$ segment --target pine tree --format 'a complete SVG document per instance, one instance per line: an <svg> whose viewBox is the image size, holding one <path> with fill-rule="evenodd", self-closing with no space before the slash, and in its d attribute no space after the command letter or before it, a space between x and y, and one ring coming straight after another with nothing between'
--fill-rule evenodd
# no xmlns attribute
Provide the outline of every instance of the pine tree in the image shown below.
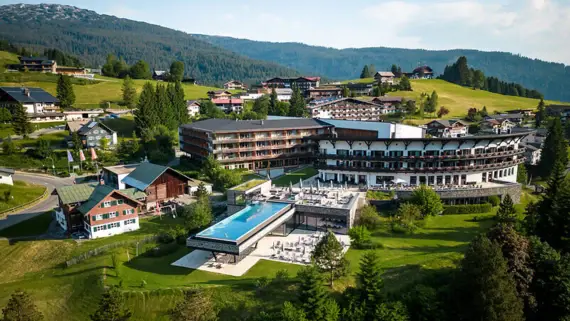
<svg viewBox="0 0 570 321"><path fill-rule="evenodd" d="M399 86L401 91L412 91L412 89L410 81L406 75L403 75L400 80Z"/></svg>
<svg viewBox="0 0 570 321"><path fill-rule="evenodd" d="M289 102L290 103L289 112L289 116L296 117L301 117L305 114L306 110L306 103L304 98L303 97L299 88L295 88L293 92L293 94Z"/></svg>
<svg viewBox="0 0 570 321"><path fill-rule="evenodd" d="M540 127L545 117L545 104L543 99L541 99L537 107L537 111L535 115L535 127L538 128Z"/></svg>
<svg viewBox="0 0 570 321"><path fill-rule="evenodd" d="M15 145L10 136L6 137L8 138L3 139L2 143L2 147L3 153L7 155L13 155L11 154L15 153L16 149Z"/></svg>
<svg viewBox="0 0 570 321"><path fill-rule="evenodd" d="M12 124L14 131L17 135L21 135L27 137L32 131L32 126L29 120L25 109L22 104L17 104L14 109L12 120Z"/></svg>
<svg viewBox="0 0 570 321"><path fill-rule="evenodd" d="M269 114L270 104L270 100L268 96L267 95L263 95L255 100L252 109L252 111L256 113L264 118Z"/></svg>
<svg viewBox="0 0 570 321"><path fill-rule="evenodd" d="M332 287L335 278L346 275L349 262L344 258L343 247L337 239L333 232L329 231L316 246L312 255L312 259L318 268L322 271L328 274L330 285Z"/></svg>
<svg viewBox="0 0 570 321"><path fill-rule="evenodd" d="M517 218L517 213L514 207L514 205L512 199L509 194L506 194L503 199L497 212L497 218L498 222L505 223L512 223L516 222Z"/></svg>
<svg viewBox="0 0 570 321"><path fill-rule="evenodd" d="M409 321L408 313L406 307L402 302L397 301L395 302L383 302L378 305L376 309L374 319L369 319L367 320L384 321Z"/></svg>
<svg viewBox="0 0 570 321"><path fill-rule="evenodd" d="M154 88L150 82L147 82L143 87L142 91L139 97L137 108L134 112L135 120L135 127L138 133L142 133L143 129L151 129L160 123L159 116L155 107L155 96L156 96Z"/></svg>
<svg viewBox="0 0 570 321"><path fill-rule="evenodd" d="M1 108L0 109L0 122L4 123L8 123L12 121L12 116L10 112L7 108L3 107Z"/></svg>
<svg viewBox="0 0 570 321"><path fill-rule="evenodd" d="M458 281L454 284L457 288L454 294L460 309L459 310L463 320L468 321L523 321L523 305L521 299L517 296L516 285L508 270L507 263L502 254L501 249L498 245L493 243L486 236L477 236L470 244L462 261L458 277Z"/></svg>
<svg viewBox="0 0 570 321"><path fill-rule="evenodd" d="M368 65L365 65L363 68L362 73L361 71L360 77L361 79L366 78L372 77L370 75L370 73Z"/></svg>
<svg viewBox="0 0 570 321"><path fill-rule="evenodd" d="M300 309L297 309L294 305L287 301L287 302L284 303L280 313L280 320L283 321L308 321L307 319L304 311Z"/></svg>
<svg viewBox="0 0 570 321"><path fill-rule="evenodd" d="M339 320L340 316L340 309L338 305L334 299L330 298L328 298L325 302L323 306L323 316L322 320L325 321L335 321Z"/></svg>
<svg viewBox="0 0 570 321"><path fill-rule="evenodd" d="M135 131L133 131L132 136L132 138L130 142L130 151L132 155L133 156L139 155L138 154L140 149L139 139L137 136Z"/></svg>
<svg viewBox="0 0 570 321"><path fill-rule="evenodd" d="M214 321L218 320L217 312L210 296L204 291L187 291L185 294L184 299L177 303L175 307L168 312L169 316L172 321Z"/></svg>
<svg viewBox="0 0 570 321"><path fill-rule="evenodd" d="M18 290L12 294L5 308L2 310L3 314L2 321L40 321L44 319L42 313L38 311L37 307L34 303L29 295L24 291Z"/></svg>
<svg viewBox="0 0 570 321"><path fill-rule="evenodd" d="M71 108L75 102L75 96L73 88L71 82L70 77L60 74L58 79L56 91L57 91L57 98L59 102L60 107L64 109Z"/></svg>
<svg viewBox="0 0 570 321"><path fill-rule="evenodd" d="M519 164L517 170L517 182L521 184L526 185L528 181L528 176L526 168L524 164Z"/></svg>
<svg viewBox="0 0 570 321"><path fill-rule="evenodd" d="M279 102L275 87L274 86L271 90L270 98L269 111L268 115L278 115L278 106L277 106Z"/></svg>
<svg viewBox="0 0 570 321"><path fill-rule="evenodd" d="M346 98L349 97L350 97L350 91L348 87L346 86L345 85L342 89L342 97Z"/></svg>
<svg viewBox="0 0 570 321"><path fill-rule="evenodd" d="M308 320L322 320L324 315L324 307L327 296L327 292L323 285L321 277L317 268L311 265L304 268L298 273L297 277L300 281L298 288L298 299L305 313Z"/></svg>
<svg viewBox="0 0 570 321"><path fill-rule="evenodd" d="M97 310L89 318L93 321L125 321L129 320L132 314L129 310L124 308L124 299L122 295L117 287L112 287L103 294Z"/></svg>
<svg viewBox="0 0 570 321"><path fill-rule="evenodd" d="M169 129L173 129L177 128L176 120L172 104L172 101L170 97L174 96L174 89L171 83L167 87L161 84L157 83L155 93L155 102L154 106L159 117L160 124L165 126Z"/></svg>
<svg viewBox="0 0 570 321"><path fill-rule="evenodd" d="M129 109L134 109L136 106L136 90L134 86L134 84L131 78L127 75L124 79L123 81L122 92L123 104Z"/></svg>
<svg viewBox="0 0 570 321"><path fill-rule="evenodd" d="M366 315L368 320L372 319L375 311L375 305L381 300L382 296L381 292L383 288L382 271L379 265L379 257L375 251L367 251L360 260L360 270L356 276L356 281L357 285L356 288L359 293L359 302L364 306L367 311Z"/></svg>
<svg viewBox="0 0 570 321"><path fill-rule="evenodd" d="M559 118L554 118L549 128L547 136L544 142L541 158L539 165L539 173L544 178L549 177L553 169L553 164L559 163L566 168L568 161L568 156L566 148L567 146L567 142L564 138L564 134L562 128L561 123Z"/></svg>
<svg viewBox="0 0 570 321"><path fill-rule="evenodd" d="M185 93L180 81L176 81L173 87L171 94L171 102L177 124L178 126L187 123L189 120L187 105L185 98Z"/></svg>
<svg viewBox="0 0 570 321"><path fill-rule="evenodd" d="M203 182L199 182L201 183L199 184L196 192L195 193L196 198L201 199L199 198L206 197L209 195L209 194L204 183Z"/></svg>

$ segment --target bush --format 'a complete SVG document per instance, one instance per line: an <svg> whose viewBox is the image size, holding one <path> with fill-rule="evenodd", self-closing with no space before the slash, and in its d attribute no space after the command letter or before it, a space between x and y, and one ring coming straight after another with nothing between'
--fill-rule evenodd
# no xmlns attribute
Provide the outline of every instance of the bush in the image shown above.
<svg viewBox="0 0 570 321"><path fill-rule="evenodd" d="M177 251L179 247L178 243L173 242L169 244L163 244L153 248L145 252L144 255L150 257L162 257L173 253Z"/></svg>
<svg viewBox="0 0 570 321"><path fill-rule="evenodd" d="M360 249L370 248L371 242L371 234L365 226L355 226L348 231L348 235L349 235L351 241L351 245L355 248Z"/></svg>
<svg viewBox="0 0 570 321"><path fill-rule="evenodd" d="M358 219L357 225L361 225L366 227L369 230L374 230L378 228L381 223L380 217L375 207L370 205L362 208L360 212L360 215Z"/></svg>
<svg viewBox="0 0 570 321"><path fill-rule="evenodd" d="M443 213L444 215L455 214L468 214L487 213L492 210L492 204L488 203L481 204L458 205L453 205L445 206Z"/></svg>
<svg viewBox="0 0 570 321"><path fill-rule="evenodd" d="M499 197L499 196L494 195L489 197L488 198L488 202L494 207L499 205L501 201Z"/></svg>

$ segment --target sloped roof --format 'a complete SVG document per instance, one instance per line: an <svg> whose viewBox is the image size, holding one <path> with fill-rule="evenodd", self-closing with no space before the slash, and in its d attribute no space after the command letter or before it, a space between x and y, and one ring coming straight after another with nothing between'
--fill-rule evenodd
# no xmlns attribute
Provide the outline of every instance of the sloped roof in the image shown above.
<svg viewBox="0 0 570 321"><path fill-rule="evenodd" d="M450 127L454 125L455 124L459 124L465 126L466 126L466 124L459 120L452 119L448 120L438 119L432 121L427 124L428 125L435 122L436 123L438 123L445 127Z"/></svg>
<svg viewBox="0 0 570 321"><path fill-rule="evenodd" d="M274 120L244 120L222 119L215 119L213 118L184 125L181 127L185 128L201 130L211 132L220 132L255 131L261 131L285 129L321 128L330 127L330 125L321 122L315 119L303 118L290 118Z"/></svg>
<svg viewBox="0 0 570 321"><path fill-rule="evenodd" d="M168 170L170 170L185 178L187 180L191 180L187 176L175 170L165 166L154 164L147 162L143 162L133 171L121 181L125 184L134 187L139 190L142 191L146 190L158 177Z"/></svg>
<svg viewBox="0 0 570 321"><path fill-rule="evenodd" d="M239 104L243 103L243 100L238 98L216 98L211 101L215 104L228 104L230 103L235 104Z"/></svg>
<svg viewBox="0 0 570 321"><path fill-rule="evenodd" d="M13 169L0 167L0 172L3 173L13 175L15 172L15 170Z"/></svg>
<svg viewBox="0 0 570 321"><path fill-rule="evenodd" d="M167 73L165 72L167 71L160 70L156 70L153 72L155 76L161 76Z"/></svg>
<svg viewBox="0 0 570 321"><path fill-rule="evenodd" d="M20 103L59 103L59 100L41 88L32 88L10 87L0 87L0 99L4 96L9 96L14 100ZM29 92L29 96L25 94L24 89Z"/></svg>
<svg viewBox="0 0 570 321"><path fill-rule="evenodd" d="M87 201L78 207L78 211L83 214L87 214L104 199L109 195L115 193L120 195L140 204L139 199L146 197L146 194L137 190L133 188L125 190L116 190L111 187L104 185L98 185L94 188L93 192Z"/></svg>
<svg viewBox="0 0 570 321"><path fill-rule="evenodd" d="M68 121L66 124L67 129L72 132L76 132L83 126L90 121L88 120L79 120L75 121Z"/></svg>
<svg viewBox="0 0 570 321"><path fill-rule="evenodd" d="M99 184L95 183L85 183L83 184L78 184L60 187L56 188L56 192L59 196L61 203L66 204L70 204L74 203L83 202L89 199L95 188Z"/></svg>
<svg viewBox="0 0 570 321"><path fill-rule="evenodd" d="M507 118L514 119L520 119L524 118L524 115L521 113L512 113L508 114L500 114L488 115L489 118L494 119L503 119Z"/></svg>
<svg viewBox="0 0 570 321"><path fill-rule="evenodd" d="M78 134L83 134L89 131L94 127L98 125L98 126L103 128L110 132L110 133L114 133L115 131L111 129L107 126L105 125L101 122L94 121L90 121L84 125L78 130Z"/></svg>
<svg viewBox="0 0 570 321"><path fill-rule="evenodd" d="M383 77L395 77L395 75L390 71L379 71L374 75L377 75Z"/></svg>

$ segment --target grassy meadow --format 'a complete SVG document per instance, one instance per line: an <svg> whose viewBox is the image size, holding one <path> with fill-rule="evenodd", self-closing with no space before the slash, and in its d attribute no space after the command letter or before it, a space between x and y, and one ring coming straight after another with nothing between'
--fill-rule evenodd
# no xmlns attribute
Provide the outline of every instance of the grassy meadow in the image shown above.
<svg viewBox="0 0 570 321"><path fill-rule="evenodd" d="M19 206L34 200L39 197L45 192L46 186L30 184L22 181L14 181L14 185L0 184L0 212L7 211L17 206ZM6 199L7 194L4 193L10 193L10 197Z"/></svg>

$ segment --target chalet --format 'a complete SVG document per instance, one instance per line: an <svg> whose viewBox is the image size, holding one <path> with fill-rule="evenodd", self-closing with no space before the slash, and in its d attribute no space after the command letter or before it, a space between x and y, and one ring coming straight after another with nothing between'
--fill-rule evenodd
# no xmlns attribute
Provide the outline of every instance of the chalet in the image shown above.
<svg viewBox="0 0 570 321"><path fill-rule="evenodd" d="M525 154L524 152L525 159L525 163L529 165L538 165L540 161L541 157L542 149L542 145L539 143L525 143L521 144L525 149Z"/></svg>
<svg viewBox="0 0 570 321"><path fill-rule="evenodd" d="M45 57L28 57L20 56L19 58L20 64L16 66L18 70L23 71L50 73L56 73L57 65L56 61L49 59Z"/></svg>
<svg viewBox="0 0 570 321"><path fill-rule="evenodd" d="M492 119L488 120L480 122L480 132L490 134L510 134L515 124L507 119Z"/></svg>
<svg viewBox="0 0 570 321"><path fill-rule="evenodd" d="M84 75L88 74L85 68L77 67L57 67L56 69L56 73L59 74L71 76Z"/></svg>
<svg viewBox="0 0 570 321"><path fill-rule="evenodd" d="M344 84L340 86L348 88L351 93L352 94L358 96L369 96L371 95L373 91L374 83L347 83L349 84Z"/></svg>
<svg viewBox="0 0 570 321"><path fill-rule="evenodd" d="M379 96L381 97L376 97L372 100L372 104L373 103L387 107L393 106L395 107L399 106L402 102L403 101L403 97L389 96Z"/></svg>
<svg viewBox="0 0 570 321"><path fill-rule="evenodd" d="M208 96L210 99L225 98L230 98L232 95L232 93L228 91L224 90L217 90L215 91L209 91L207 92Z"/></svg>
<svg viewBox="0 0 570 321"><path fill-rule="evenodd" d="M311 88L319 87L321 77L275 77L277 78L272 78L264 82L263 85L268 88L299 88L303 92L305 92Z"/></svg>
<svg viewBox="0 0 570 321"><path fill-rule="evenodd" d="M127 188L123 182L123 179L136 169L140 164L136 163L134 164L121 165L109 166L103 167L101 174L102 179L104 180L105 184L114 188L114 189L123 190Z"/></svg>
<svg viewBox="0 0 570 321"><path fill-rule="evenodd" d="M67 121L80 120L86 120L93 119L99 116L100 115L104 114L104 110L102 109L95 109L91 110L67 110L63 112L65 114L65 118Z"/></svg>
<svg viewBox="0 0 570 321"><path fill-rule="evenodd" d="M15 170L7 168L0 168L0 184L14 185L13 184L13 175L15 174Z"/></svg>
<svg viewBox="0 0 570 321"><path fill-rule="evenodd" d="M435 137L448 138L465 137L468 133L468 125L459 120L434 120L426 124L427 129L427 133Z"/></svg>
<svg viewBox="0 0 570 321"><path fill-rule="evenodd" d="M163 81L167 80L168 76L168 72L166 71L158 70L154 70L152 74L152 79L155 80L159 81Z"/></svg>
<svg viewBox="0 0 570 321"><path fill-rule="evenodd" d="M110 146L116 145L118 143L117 136L116 132L100 122L94 121L90 121L81 127L77 132L81 140L84 147L99 147L101 144L101 139L105 138Z"/></svg>
<svg viewBox="0 0 570 321"><path fill-rule="evenodd" d="M70 136L71 135L75 132L76 132L82 127L90 121L86 119L80 119L82 120L68 121L67 121L65 126L65 130L69 132Z"/></svg>
<svg viewBox="0 0 570 321"><path fill-rule="evenodd" d="M187 112L189 116L190 117L194 117L200 114L200 105L198 100L187 100L186 102L187 108Z"/></svg>
<svg viewBox="0 0 570 321"><path fill-rule="evenodd" d="M246 88L245 84L242 83L242 82L234 80L232 80L225 83L224 82L223 88L227 90L245 90Z"/></svg>
<svg viewBox="0 0 570 321"><path fill-rule="evenodd" d="M293 89L289 88L277 88L275 89L277 96L277 100L280 101L289 101L291 98L293 93Z"/></svg>
<svg viewBox="0 0 570 321"><path fill-rule="evenodd" d="M169 167L154 164L147 162L143 162L124 178L122 180L126 188L134 188L146 194L145 205L147 209L153 208L166 201L174 199L182 195L187 194L191 179L179 172Z"/></svg>
<svg viewBox="0 0 570 321"><path fill-rule="evenodd" d="M374 79L378 82L392 84L394 84L395 76L391 71L379 71L374 75Z"/></svg>
<svg viewBox="0 0 570 321"><path fill-rule="evenodd" d="M35 113L27 114L27 116L30 122L34 123L49 122L57 122L64 121L65 119L65 115L64 113L43 111L45 112L39 113Z"/></svg>
<svg viewBox="0 0 570 321"><path fill-rule="evenodd" d="M515 109L513 110L507 110L506 113L511 114L517 114L519 113L525 115L523 116L532 117L535 115L535 110L533 109Z"/></svg>
<svg viewBox="0 0 570 321"><path fill-rule="evenodd" d="M556 117L560 117L561 120L565 122L570 116L570 105L548 105L545 110L548 115Z"/></svg>
<svg viewBox="0 0 570 321"><path fill-rule="evenodd" d="M40 114L50 107L55 107L59 104L59 100L44 90L40 88L14 87L0 87L0 107L5 107L11 110L15 105L22 104L28 114Z"/></svg>
<svg viewBox="0 0 570 321"><path fill-rule="evenodd" d="M224 111L224 112L229 113L233 112L240 113L241 113L243 106L243 100L238 98L233 98L229 97L231 98L218 98L210 100L216 105L216 106Z"/></svg>
<svg viewBox="0 0 570 321"><path fill-rule="evenodd" d="M485 120L489 120L496 119L494 120L503 119L507 119L511 122L516 124L520 124L524 121L525 115L521 113L514 113L512 114L500 114L488 115L483 118Z"/></svg>
<svg viewBox="0 0 570 321"><path fill-rule="evenodd" d="M342 97L342 88L338 87L334 86L336 87L322 87L312 88L307 91L309 99L316 99L316 100L325 98L338 97L336 98Z"/></svg>
<svg viewBox="0 0 570 321"><path fill-rule="evenodd" d="M431 79L434 77L434 73L432 68L428 66L421 66L416 68L410 73L405 73L406 76L411 79Z"/></svg>
<svg viewBox="0 0 570 321"><path fill-rule="evenodd" d="M145 198L145 194L133 188L120 191L100 183L86 183L60 187L56 189L59 205L55 210L57 222L62 229L68 233L79 232L85 232L89 238L96 238L114 235L139 229L139 211L142 204L141 200Z"/></svg>

